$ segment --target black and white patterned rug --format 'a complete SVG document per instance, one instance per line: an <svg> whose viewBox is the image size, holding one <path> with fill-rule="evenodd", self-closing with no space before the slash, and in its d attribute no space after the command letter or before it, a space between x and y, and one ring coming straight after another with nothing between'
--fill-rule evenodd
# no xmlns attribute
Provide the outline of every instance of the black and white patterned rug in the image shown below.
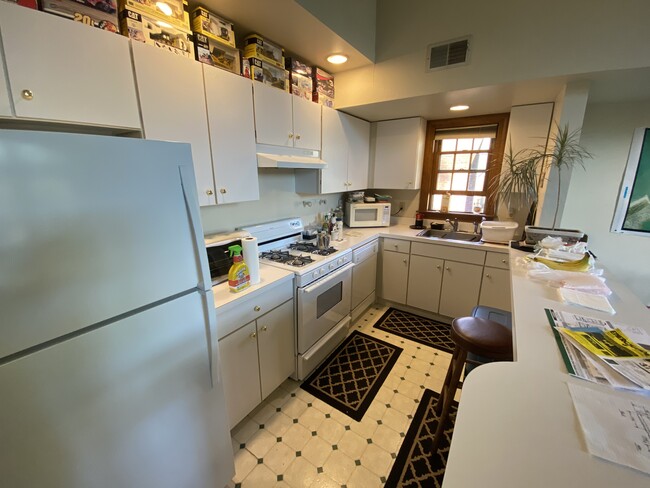
<svg viewBox="0 0 650 488"><path fill-rule="evenodd" d="M360 421L401 353L402 349L386 342L369 336L358 331L354 331L302 384L302 388L355 420Z"/></svg>
<svg viewBox="0 0 650 488"><path fill-rule="evenodd" d="M458 403L453 401L451 412L437 452L432 454L431 448L434 435L438 425L438 419L434 409L439 394L429 389L425 389L416 412L385 484L385 488L440 488L442 484L454 425Z"/></svg>
<svg viewBox="0 0 650 488"><path fill-rule="evenodd" d="M414 341L446 352L453 353L454 344L450 337L450 325L410 313L398 310L393 308L389 308L373 327Z"/></svg>

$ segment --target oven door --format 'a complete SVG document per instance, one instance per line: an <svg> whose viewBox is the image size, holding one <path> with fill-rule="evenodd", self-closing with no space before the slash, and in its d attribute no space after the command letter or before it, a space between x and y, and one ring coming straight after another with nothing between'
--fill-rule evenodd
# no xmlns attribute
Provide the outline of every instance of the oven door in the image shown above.
<svg viewBox="0 0 650 488"><path fill-rule="evenodd" d="M351 310L351 272L353 264L349 264L304 288L298 288L297 292L298 330L298 353L303 354L314 344L349 314Z"/></svg>

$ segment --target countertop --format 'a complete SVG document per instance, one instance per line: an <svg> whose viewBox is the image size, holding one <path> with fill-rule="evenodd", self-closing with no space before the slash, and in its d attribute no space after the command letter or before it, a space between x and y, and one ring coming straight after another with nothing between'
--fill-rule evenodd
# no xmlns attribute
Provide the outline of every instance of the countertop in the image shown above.
<svg viewBox="0 0 650 488"><path fill-rule="evenodd" d="M557 296L557 290L526 278L526 270L515 263L524 253L510 249L514 341L516 361L487 364L473 371L464 383L444 480L444 488L476 486L507 488L534 487L608 487L613 486L650 487L650 476L623 466L594 457L588 453L566 383L591 384L568 375L543 308L571 311L623 323L637 325L650 329L650 313L632 293L612 276L607 276L607 283L614 293L609 299L618 314L612 315L562 303ZM629 395L604 386L592 385L598 389L622 396Z"/></svg>
<svg viewBox="0 0 650 488"><path fill-rule="evenodd" d="M221 283L212 287L214 298L215 307L221 310L228 308L232 305L239 299L253 295L265 289L272 287L285 281L292 280L294 276L293 272L285 270L272 266L260 264L260 283L252 285L240 292L236 293L231 293L227 282Z"/></svg>

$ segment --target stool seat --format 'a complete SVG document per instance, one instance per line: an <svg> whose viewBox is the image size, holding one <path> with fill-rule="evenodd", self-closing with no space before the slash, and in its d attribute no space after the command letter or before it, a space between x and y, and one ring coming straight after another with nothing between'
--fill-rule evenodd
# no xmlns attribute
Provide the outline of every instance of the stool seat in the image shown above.
<svg viewBox="0 0 650 488"><path fill-rule="evenodd" d="M451 328L451 337L454 342L459 347L470 353L496 360L512 360L513 356L512 333L508 328L496 322L476 317L463 317L453 320Z"/></svg>

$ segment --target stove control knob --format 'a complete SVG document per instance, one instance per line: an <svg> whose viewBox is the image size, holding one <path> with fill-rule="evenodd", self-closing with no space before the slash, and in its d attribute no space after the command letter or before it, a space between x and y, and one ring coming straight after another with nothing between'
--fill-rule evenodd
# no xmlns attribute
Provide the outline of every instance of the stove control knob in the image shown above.
<svg viewBox="0 0 650 488"><path fill-rule="evenodd" d="M329 265L329 269L331 270L334 269L335 265L334 263L330 263Z"/></svg>
<svg viewBox="0 0 650 488"><path fill-rule="evenodd" d="M340 265L343 263L344 263L345 259L344 258L340 258L337 260L337 264Z"/></svg>
<svg viewBox="0 0 650 488"><path fill-rule="evenodd" d="M313 272L313 276L314 278L318 278L319 274L319 271L317 270Z"/></svg>

